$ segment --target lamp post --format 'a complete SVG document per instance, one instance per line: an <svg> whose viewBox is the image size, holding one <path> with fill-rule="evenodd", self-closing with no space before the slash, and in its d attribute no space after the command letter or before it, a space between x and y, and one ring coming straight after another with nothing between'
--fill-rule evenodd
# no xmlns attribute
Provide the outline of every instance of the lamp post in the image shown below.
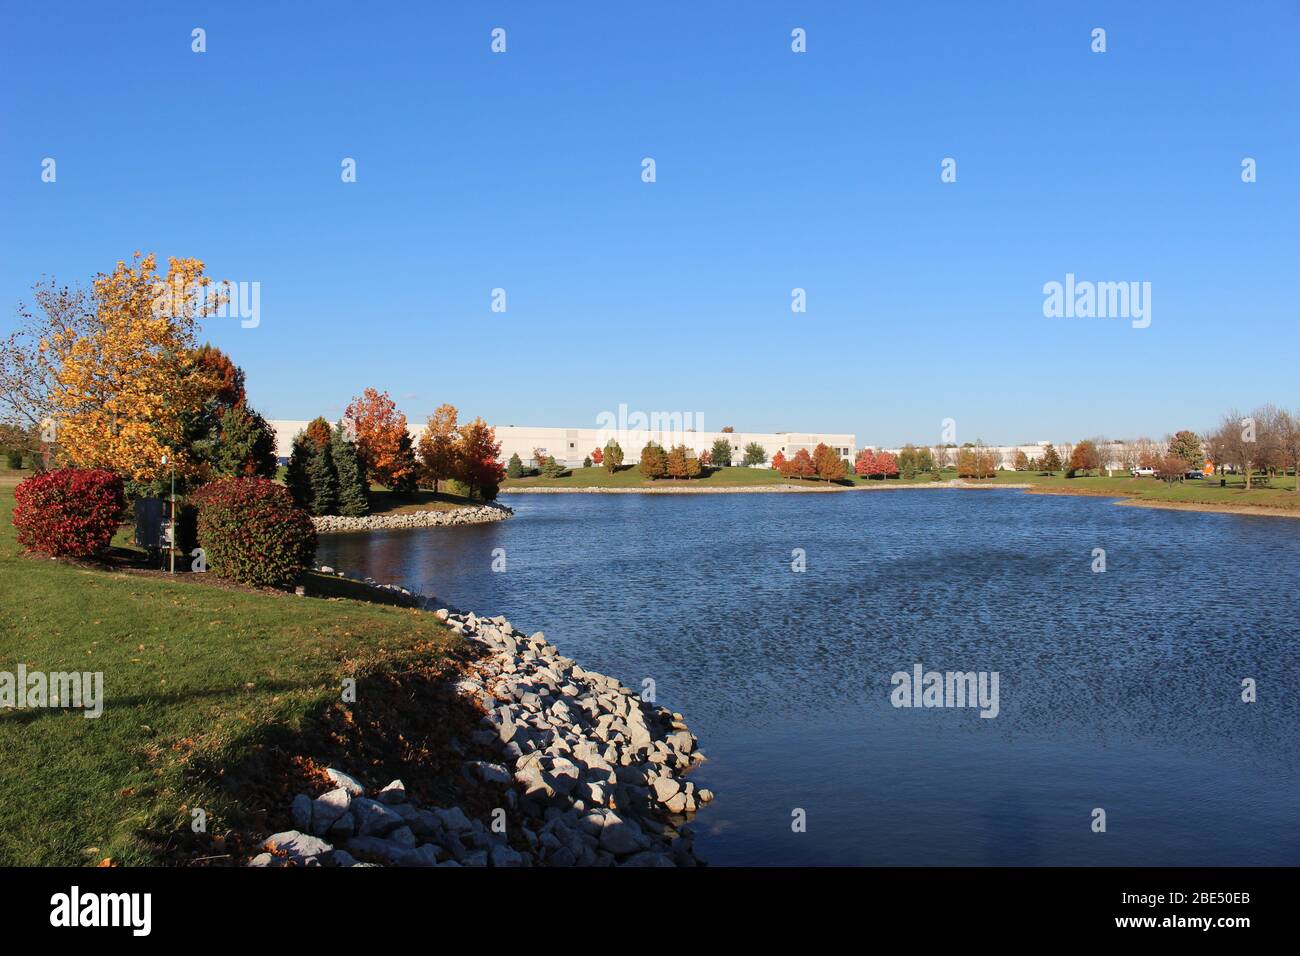
<svg viewBox="0 0 1300 956"><path fill-rule="evenodd" d="M175 553L176 547L175 524L175 474L174 463L171 463L170 490L169 551L169 574L175 574ZM161 459L161 463L165 466L169 464L170 455L164 454Z"/></svg>

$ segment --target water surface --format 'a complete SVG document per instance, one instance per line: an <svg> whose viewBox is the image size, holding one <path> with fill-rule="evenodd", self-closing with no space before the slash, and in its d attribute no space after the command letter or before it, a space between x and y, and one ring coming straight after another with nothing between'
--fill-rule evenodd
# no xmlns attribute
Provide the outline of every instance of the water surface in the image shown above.
<svg viewBox="0 0 1300 956"><path fill-rule="evenodd" d="M457 607L506 616L523 631L544 630L566 655L635 687L652 678L659 703L684 713L710 759L692 777L719 797L695 819L700 855L717 864L876 864L1236 865L1300 863L1300 662L1300 520L1121 508L1104 499L1036 496L1013 491L901 491L821 495L541 495L504 497L517 516L491 525L322 536L319 562L438 595ZM983 720L974 709L903 709L890 706L891 675L920 661L927 670L998 671L1000 714ZM1258 703L1241 702L1241 680L1257 681ZM1091 832L1092 810L1107 814L1107 833ZM795 809L806 812L807 832L791 832ZM1093 573L1094 548L1105 549L1106 572ZM494 549L505 549L506 571L492 572ZM807 556L804 573L791 570L795 548Z"/></svg>

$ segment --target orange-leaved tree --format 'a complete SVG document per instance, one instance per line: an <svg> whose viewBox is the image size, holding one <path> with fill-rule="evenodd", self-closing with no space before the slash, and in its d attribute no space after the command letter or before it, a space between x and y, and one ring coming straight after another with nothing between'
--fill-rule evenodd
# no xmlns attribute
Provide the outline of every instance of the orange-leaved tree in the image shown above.
<svg viewBox="0 0 1300 956"><path fill-rule="evenodd" d="M458 411L452 404L442 404L428 419L418 443L418 452L423 465L423 478L432 483L434 491L438 492L438 482L455 477L456 463L456 447L459 438L457 424Z"/></svg>
<svg viewBox="0 0 1300 956"><path fill-rule="evenodd" d="M842 480L847 475L847 464L835 450L823 443L819 443L812 454L817 477L828 482Z"/></svg>
<svg viewBox="0 0 1300 956"><path fill-rule="evenodd" d="M354 398L345 411L345 420L352 424L358 455L368 476L390 488L406 483L415 475L416 463L410 449L406 416L398 410L386 391L381 393L372 388L366 388L361 396Z"/></svg>

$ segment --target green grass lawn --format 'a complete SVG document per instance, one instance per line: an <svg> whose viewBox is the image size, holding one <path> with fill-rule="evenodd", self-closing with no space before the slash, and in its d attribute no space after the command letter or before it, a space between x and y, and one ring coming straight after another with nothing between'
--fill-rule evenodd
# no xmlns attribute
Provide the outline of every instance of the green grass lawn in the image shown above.
<svg viewBox="0 0 1300 956"><path fill-rule="evenodd" d="M252 826L283 810L292 794L285 781L299 755L344 747L370 755L371 764L390 764L435 730L422 726L424 707L387 722L376 711L395 675L432 674L451 665L464 646L430 614L348 598L371 596L359 584L319 575L303 576L309 593L332 595L327 599L222 586L210 575L149 576L20 555L11 522L14 476L0 475L0 670L99 671L104 674L104 714L93 720L72 709L0 709L0 865L93 864L104 858L131 865L230 850L217 835ZM338 702L343 678L357 678L359 704L346 708ZM205 808L209 835L195 838L189 827L193 807ZM404 775L399 762L373 772L378 777ZM409 685L396 699L418 701ZM406 735L395 742L395 725Z"/></svg>
<svg viewBox="0 0 1300 956"><path fill-rule="evenodd" d="M1084 476L1068 479L1059 472L1050 476L1024 472L999 472L995 478L987 480L992 484L1031 484L1035 491L1135 497L1144 500L1195 505L1241 505L1292 510L1300 509L1300 495L1295 492L1295 476L1278 477L1265 487L1253 487L1247 492L1243 478L1227 475L1227 487L1221 487L1217 477L1169 484L1151 477L1135 478L1117 474L1113 477L1099 476Z"/></svg>

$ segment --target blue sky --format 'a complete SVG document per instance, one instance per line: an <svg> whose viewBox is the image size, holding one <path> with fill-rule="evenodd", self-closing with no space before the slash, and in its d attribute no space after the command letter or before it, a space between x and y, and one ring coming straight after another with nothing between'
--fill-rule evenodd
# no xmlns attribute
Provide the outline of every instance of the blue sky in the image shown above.
<svg viewBox="0 0 1300 956"><path fill-rule="evenodd" d="M366 385L389 390L414 421L445 400L498 424L593 426L601 410L698 411L709 429L855 431L861 443L936 442L942 418L956 419L959 440L1001 442L1153 434L1213 424L1229 406L1300 405L1300 193L1296 164L1300 151L1300 4L1065 3L1043 2L840 4L196 4L8 4L0 31L0 330L41 275L81 283L138 249L203 258L213 276L261 283L261 325L211 321L205 333L247 370L252 402L270 418L334 417ZM1127 320L1044 318L1042 285L1070 272L1082 279L1152 283L1151 327L1135 330ZM791 288L807 289L808 313L791 313ZM1241 183L1242 157L1258 161L1258 183ZM792 28L807 29L808 53L790 52ZM940 183L942 158L957 159L957 183ZM357 159L358 182L340 182L342 158ZM40 182L42 158L57 159L57 183ZM506 29L507 53L490 53L492 28ZM506 289L508 312L489 311L494 287ZM191 52L192 28L207 30L207 53ZM641 159L656 159L657 183L641 182ZM1107 52L1090 51L1092 28L1107 30Z"/></svg>

